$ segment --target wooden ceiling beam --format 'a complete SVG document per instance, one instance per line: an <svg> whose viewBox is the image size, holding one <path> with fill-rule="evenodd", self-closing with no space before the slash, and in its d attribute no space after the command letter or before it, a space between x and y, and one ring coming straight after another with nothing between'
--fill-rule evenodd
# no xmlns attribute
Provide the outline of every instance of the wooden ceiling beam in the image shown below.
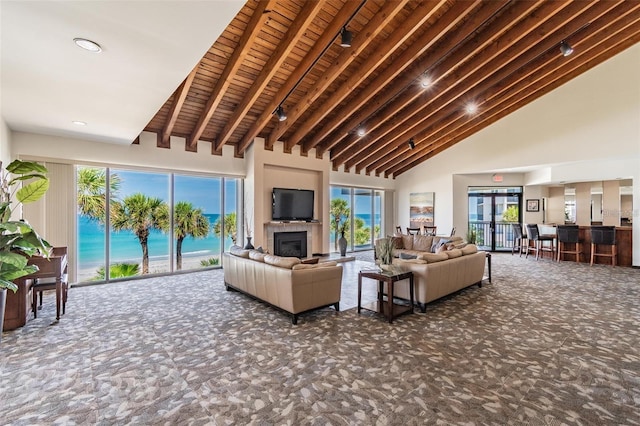
<svg viewBox="0 0 640 426"><path fill-rule="evenodd" d="M347 1L343 7L330 23L316 42L309 50L285 83L279 88L277 93L269 102L264 110L247 131L238 144L237 153L242 154L250 145L256 136L260 133L273 117L273 112L282 101L289 91L293 89L296 83L304 74L329 43L331 43L349 18L358 8L361 3L353 1ZM268 146L265 141L265 149L272 149L272 146Z"/></svg>
<svg viewBox="0 0 640 426"><path fill-rule="evenodd" d="M447 52L472 34L475 28L481 25L502 7L507 1L486 2L461 28L455 28L467 15L475 7L475 3L469 2L456 3L432 26L425 32L423 36L398 58L398 70L395 63L376 78L359 94L349 102L351 110L350 114L330 120L317 134L325 140L312 139L304 144L307 149L316 148L317 156L322 156L326 151L331 149L332 159L354 142L352 130L360 123L364 121L396 96L428 69L436 63L439 58L436 52ZM348 139L339 148L333 149L344 138ZM404 73L400 74L402 64L408 64L404 69ZM380 88L386 87L390 82L394 82L381 93ZM419 59L415 55L422 55ZM422 49L421 43L425 45Z"/></svg>
<svg viewBox="0 0 640 426"><path fill-rule="evenodd" d="M199 66L197 64L173 95L173 102L160 136L158 143L158 148L170 148L170 137L181 110L183 106L196 74Z"/></svg>
<svg viewBox="0 0 640 426"><path fill-rule="evenodd" d="M385 107L372 121L379 121L384 124L368 135L367 140L362 143L353 145L332 161L338 166L345 163L345 169L349 169L356 163L355 159L365 150L370 154L377 152L385 146L385 135L394 130L401 131L403 123L413 120L415 116L441 96L451 92L467 90L461 83L470 74L480 68L493 68L493 64L487 65L513 43L517 41L517 36L523 34L522 26L526 28L525 33L535 28L533 19L529 18L529 24L525 25L519 21L527 18L539 4L531 2L520 2L514 4L507 10L481 30L475 29L479 32L437 65L435 69L430 69L428 73L432 78L434 86L444 88L435 96L429 91L416 86L407 91L403 96L399 96ZM540 7L547 8L553 5L556 9L559 3L548 3ZM470 61L464 62L465 58L474 58Z"/></svg>
<svg viewBox="0 0 640 426"><path fill-rule="evenodd" d="M229 139L249 110L291 52L301 37L305 32L321 8L323 2L317 1L310 1L303 3L305 4L287 32L285 36L260 72L240 104L236 107L232 116L226 123L220 134L215 141L215 146L216 150L221 148Z"/></svg>
<svg viewBox="0 0 640 426"><path fill-rule="evenodd" d="M358 71L351 73L350 77L326 100L322 103L328 107L318 109L308 117L304 121L286 141L286 149L290 150L296 145L332 111L332 107L337 108L344 99L352 93L353 89L357 87L363 82L379 67L417 31L421 29L424 24L441 5L446 4L446 0L438 2L425 2L412 11L407 21L403 23L401 27L395 29L389 37L385 40L380 49L376 49L375 53L369 56L364 63L358 65ZM305 154L309 151L303 146L302 152ZM394 67L401 66L394 60ZM350 109L352 104L348 103Z"/></svg>
<svg viewBox="0 0 640 426"><path fill-rule="evenodd" d="M393 160L392 153L397 147L402 147L407 141L409 137L417 138L417 134L435 123L442 124L441 120L448 115L451 110L458 110L462 108L459 101L463 98L470 99L475 99L478 95L507 77L546 51L558 45L561 40L581 28L587 23L610 10L615 4L610 2L597 4L577 3L572 3L560 13L545 22L535 31L511 46L509 50L490 64L496 69L479 68L465 80L459 75L453 75L450 80L444 84L445 88L458 82L463 83L457 90L450 92L442 98L434 97L430 101L438 100L439 109L430 109L427 115L423 114L420 120L413 120L417 123L410 126L403 132L397 129L389 134L385 140L385 145L376 151L377 155L369 155L365 158L358 159L357 171L367 166L367 173L385 163ZM410 110L414 110L422 105L428 108L428 99L423 102L418 101ZM594 6L585 11L584 7ZM527 50L524 46L530 46Z"/></svg>
<svg viewBox="0 0 640 426"><path fill-rule="evenodd" d="M300 100L293 108L289 108L287 120L278 122L275 127L267 138L267 146L272 147L281 137L302 115L317 99L343 72L375 39L377 35L381 33L387 25L403 7L407 4L409 0L400 0L396 1L388 2L383 3L382 7L366 25L360 33L354 39L351 46L343 51L321 78ZM286 151L290 151L288 145Z"/></svg>
<svg viewBox="0 0 640 426"><path fill-rule="evenodd" d="M640 42L640 34L636 34L634 38L620 43L620 50L612 50L603 53L572 73L564 75L562 79L557 80L544 88L540 87L536 91L525 98L520 98L508 108L503 109L495 113L490 117L486 117L480 122L475 122L474 125L469 125L465 130L453 135L451 139L441 142L438 146L433 148L419 158L411 161L396 169L393 173L390 170L384 173L386 177L393 175L394 178L451 147L490 125L557 88L574 78L605 61L621 51L639 42Z"/></svg>
<svg viewBox="0 0 640 426"><path fill-rule="evenodd" d="M261 28L260 21L269 17L263 16L264 10L268 8L271 2L275 2L277 0L265 0L258 2L249 22L238 43L227 63L222 74L218 79L208 100L203 112L199 117L193 131L187 140L186 147L188 151L195 151L198 140L200 139L216 109L222 100L224 95L230 86L233 77L237 72L248 53L252 44L257 38ZM218 151L214 148L215 142L212 145L212 151Z"/></svg>
<svg viewBox="0 0 640 426"><path fill-rule="evenodd" d="M575 57L568 61L554 52L550 52L543 57L538 65L527 72L520 72L518 78L519 84L506 86L503 91L485 107L480 115L470 120L466 116L447 120L450 124L437 139L426 145L404 160L389 168L381 167L376 173L384 172L387 177L393 174L394 177L427 160L443 150L465 139L486 126L487 121L492 123L524 106L612 56L640 41L640 13L634 11L635 17L619 21L618 25L626 27L618 32L612 32L613 26L600 32L590 32L590 36L580 42L572 38L572 45L578 48L582 46L581 52L574 52Z"/></svg>

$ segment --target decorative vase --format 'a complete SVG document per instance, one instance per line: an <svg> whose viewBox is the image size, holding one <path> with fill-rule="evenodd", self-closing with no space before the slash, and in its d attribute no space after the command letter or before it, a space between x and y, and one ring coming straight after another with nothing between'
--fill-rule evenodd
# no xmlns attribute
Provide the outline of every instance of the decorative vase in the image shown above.
<svg viewBox="0 0 640 426"><path fill-rule="evenodd" d="M245 246L244 245L244 249L254 249L254 247L251 242L252 238L253 237L245 237L247 238L247 242Z"/></svg>
<svg viewBox="0 0 640 426"><path fill-rule="evenodd" d="M339 250L340 252L340 256L346 256L347 242L346 237L345 239L344 234L341 234L341 236L338 241Z"/></svg>

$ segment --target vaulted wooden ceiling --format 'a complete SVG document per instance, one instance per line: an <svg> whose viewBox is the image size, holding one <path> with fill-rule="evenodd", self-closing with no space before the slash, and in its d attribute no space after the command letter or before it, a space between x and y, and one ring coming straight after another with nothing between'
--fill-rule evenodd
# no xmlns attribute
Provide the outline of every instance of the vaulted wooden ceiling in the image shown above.
<svg viewBox="0 0 640 426"><path fill-rule="evenodd" d="M169 147L171 135L186 138L186 150L197 151L199 141L208 141L213 154L221 155L223 144L235 146L235 155L241 157L257 136L264 138L266 149L273 149L275 141L282 141L286 152L299 145L301 155L329 155L334 168L394 178L640 41L640 1L461 1L289 0L249 1L144 129L158 134L158 148ZM342 27L354 34L351 47L340 46ZM575 50L565 57L559 47L564 40ZM281 105L288 118L281 122L274 113Z"/></svg>

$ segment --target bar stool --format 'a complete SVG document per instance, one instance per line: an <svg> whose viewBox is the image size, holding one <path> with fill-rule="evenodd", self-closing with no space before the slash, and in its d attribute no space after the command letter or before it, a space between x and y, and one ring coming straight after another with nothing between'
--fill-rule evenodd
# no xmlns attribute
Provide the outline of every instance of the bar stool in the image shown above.
<svg viewBox="0 0 640 426"><path fill-rule="evenodd" d="M612 257L612 266L616 266L617 250L615 236L615 226L591 226L591 252L590 265L592 266L594 262L594 258L597 256L606 257ZM611 247L611 253L596 253L597 245L606 245Z"/></svg>
<svg viewBox="0 0 640 426"><path fill-rule="evenodd" d="M520 223L513 223L512 225L514 236L513 243L512 256L516 249L518 250L520 257L524 250L525 251L528 244L528 238L523 235L522 228Z"/></svg>
<svg viewBox="0 0 640 426"><path fill-rule="evenodd" d="M547 251L552 253L552 258L555 258L555 247L554 245L555 235L540 235L537 224L527 224L527 231L529 240L534 241L534 247L527 245L526 255L525 258L527 258L530 251L535 251L536 255L536 259L537 261L541 252ZM546 242L550 242L550 246L545 246L544 243Z"/></svg>
<svg viewBox="0 0 640 426"><path fill-rule="evenodd" d="M575 255L575 261L579 262L582 253L581 242L579 238L579 227L576 225L557 225L557 261L559 262L563 254L571 254ZM565 243L574 244L574 249L570 250L566 248Z"/></svg>

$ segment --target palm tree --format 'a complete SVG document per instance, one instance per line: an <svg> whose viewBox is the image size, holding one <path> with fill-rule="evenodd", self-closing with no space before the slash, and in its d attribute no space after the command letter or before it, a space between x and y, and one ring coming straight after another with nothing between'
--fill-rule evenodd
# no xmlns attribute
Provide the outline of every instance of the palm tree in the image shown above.
<svg viewBox="0 0 640 426"><path fill-rule="evenodd" d="M335 198L331 200L330 210L331 220L331 229L334 230L334 247L336 251L338 250L337 246L338 242L338 234L342 234L348 230L348 218L350 214L350 209L348 208L348 204L346 200L339 198Z"/></svg>
<svg viewBox="0 0 640 426"><path fill-rule="evenodd" d="M109 266L109 276L111 279L131 277L139 274L139 264L135 263L116 263ZM106 268L102 265L96 272L96 276L92 279L97 280L106 280Z"/></svg>
<svg viewBox="0 0 640 426"><path fill-rule="evenodd" d="M194 238L202 238L207 236L209 232L209 228L210 224L208 218L203 215L202 209L198 208L194 208L192 204L188 202L183 201L175 204L174 209L174 232L176 240L176 264L177 270L182 270L182 245L185 237L190 236Z"/></svg>
<svg viewBox="0 0 640 426"><path fill-rule="evenodd" d="M166 203L159 198L149 197L141 193L136 193L127 197L121 202L114 203L112 210L112 227L115 231L128 230L133 232L139 240L142 251L142 274L149 274L149 267L148 238L151 230L154 229L166 232L169 228L169 209Z"/></svg>
<svg viewBox="0 0 640 426"><path fill-rule="evenodd" d="M237 234L237 219L236 212L231 212L224 216L219 217L217 221L214 223L214 227L213 232L217 237L221 237L223 228L224 230L224 234L229 236L232 240L233 244L236 244Z"/></svg>
<svg viewBox="0 0 640 426"><path fill-rule="evenodd" d="M78 169L77 180L77 201L80 214L92 220L96 220L103 224L106 222L106 169L100 168L85 167ZM110 203L114 204L117 198L117 194L120 188L121 180L117 174L111 174L109 181L110 195Z"/></svg>

